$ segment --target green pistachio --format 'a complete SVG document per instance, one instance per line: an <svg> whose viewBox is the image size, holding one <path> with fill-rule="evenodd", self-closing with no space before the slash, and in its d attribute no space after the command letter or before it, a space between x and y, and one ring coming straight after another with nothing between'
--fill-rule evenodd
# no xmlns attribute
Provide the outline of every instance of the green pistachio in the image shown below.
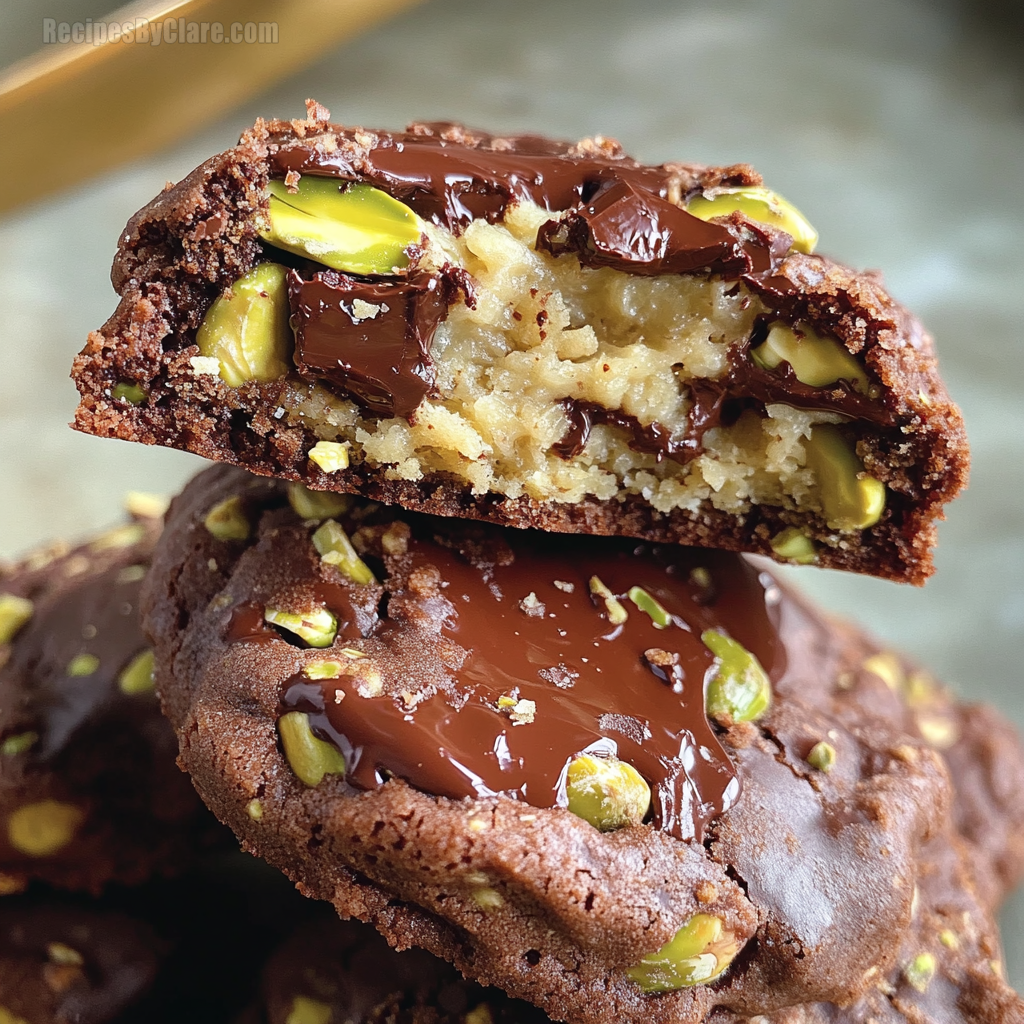
<svg viewBox="0 0 1024 1024"><path fill-rule="evenodd" d="M10 845L19 852L31 857L44 857L52 855L70 843L84 818L84 811L73 805L52 800L45 800L20 807L9 816L7 824L7 835Z"/></svg>
<svg viewBox="0 0 1024 1024"><path fill-rule="evenodd" d="M85 677L93 675L98 669L100 664L99 659L96 655L88 653L80 653L71 659L66 668L66 674L70 677Z"/></svg>
<svg viewBox="0 0 1024 1024"><path fill-rule="evenodd" d="M786 528L770 540L770 545L774 553L780 558L799 564L813 564L817 558L816 548L814 542L798 528Z"/></svg>
<svg viewBox="0 0 1024 1024"><path fill-rule="evenodd" d="M130 696L139 695L152 692L155 685L155 673L154 652L150 649L146 649L132 659L119 676L118 682L121 692Z"/></svg>
<svg viewBox="0 0 1024 1024"><path fill-rule="evenodd" d="M89 546L90 552L96 553L108 550L125 548L140 543L146 535L146 527L141 523L130 523L109 530L94 539Z"/></svg>
<svg viewBox="0 0 1024 1024"><path fill-rule="evenodd" d="M494 1020L490 1007L487 1003L481 1003L465 1013L463 1020L463 1024L493 1024Z"/></svg>
<svg viewBox="0 0 1024 1024"><path fill-rule="evenodd" d="M824 518L830 528L844 531L864 529L876 524L884 511L886 500L885 486L882 482L865 474L861 463L853 449L836 426L829 424L817 424L813 428L811 435L805 442L806 462L815 475Z"/></svg>
<svg viewBox="0 0 1024 1024"><path fill-rule="evenodd" d="M775 369L785 362L789 364L798 380L806 385L817 388L832 384L842 379L849 381L858 392L867 394L869 383L865 370L849 352L835 339L820 336L805 325L795 329L780 323L772 325L765 341L750 352L751 358L762 368Z"/></svg>
<svg viewBox="0 0 1024 1024"><path fill-rule="evenodd" d="M277 724L286 759L297 777L308 787L317 787L325 776L330 774L345 775L345 760L340 751L332 744L316 737L312 731L307 714L295 711L282 715Z"/></svg>
<svg viewBox="0 0 1024 1024"><path fill-rule="evenodd" d="M132 405L139 406L147 399L147 393L139 384L123 381L117 383L111 390L111 397L116 401L125 401Z"/></svg>
<svg viewBox="0 0 1024 1024"><path fill-rule="evenodd" d="M246 805L246 811L249 817L254 821L259 822L263 817L263 806L261 801L257 798L252 798Z"/></svg>
<svg viewBox="0 0 1024 1024"><path fill-rule="evenodd" d="M350 495L326 491L315 491L296 481L288 484L288 497L290 505L299 517L305 520L320 521L346 513L352 506L354 498Z"/></svg>
<svg viewBox="0 0 1024 1024"><path fill-rule="evenodd" d="M756 720L768 709L771 699L771 688L768 676L754 655L734 640L717 631L707 630L701 636L702 641L718 659L716 673L706 687L706 711L711 718L725 725Z"/></svg>
<svg viewBox="0 0 1024 1024"><path fill-rule="evenodd" d="M314 546L321 556L322 561L335 566L356 584L365 585L376 582L372 572L360 558L343 528L335 520L329 519L316 530L312 538Z"/></svg>
<svg viewBox="0 0 1024 1024"><path fill-rule="evenodd" d="M368 275L395 273L408 265L407 248L421 239L419 220L411 209L382 191L363 184L351 185L336 179L303 175L293 192L281 181L270 181L269 227L260 234L265 240L278 247L344 272Z"/></svg>
<svg viewBox="0 0 1024 1024"><path fill-rule="evenodd" d="M836 763L837 755L835 747L826 741L820 741L812 747L807 756L807 760L810 765L826 774L830 772Z"/></svg>
<svg viewBox="0 0 1024 1024"><path fill-rule="evenodd" d="M24 753L31 749L39 739L39 734L33 730L8 736L0 744L0 754L14 756Z"/></svg>
<svg viewBox="0 0 1024 1024"><path fill-rule="evenodd" d="M672 617L667 611L655 598L642 588L635 586L628 591L628 597L638 609L648 614L656 628L663 629L672 624Z"/></svg>
<svg viewBox="0 0 1024 1024"><path fill-rule="evenodd" d="M324 660L307 663L302 670L302 674L313 680L324 680L340 678L344 671L344 666L340 661Z"/></svg>
<svg viewBox="0 0 1024 1024"><path fill-rule="evenodd" d="M16 635L32 618L34 606L31 600L11 594L0 594L0 644L10 644Z"/></svg>
<svg viewBox="0 0 1024 1024"><path fill-rule="evenodd" d="M766 188L758 186L745 187L709 189L693 197L686 205L686 211L705 221L739 212L751 220L785 231L793 238L793 248L799 252L812 253L818 241L818 233L801 213L790 203L777 194Z"/></svg>
<svg viewBox="0 0 1024 1024"><path fill-rule="evenodd" d="M722 974L736 956L741 944L717 916L698 914L690 918L668 943L655 953L645 956L640 964L627 970L628 976L646 993L666 992L709 982Z"/></svg>
<svg viewBox="0 0 1024 1024"><path fill-rule="evenodd" d="M626 609L610 589L596 576L592 576L589 581L589 590L592 595L601 599L605 605L609 622L613 625L622 625L628 618L628 613Z"/></svg>
<svg viewBox="0 0 1024 1024"><path fill-rule="evenodd" d="M264 609L264 621L282 628L298 636L312 647L321 648L331 646L337 633L338 623L337 619L327 608L315 608L300 614L270 607Z"/></svg>
<svg viewBox="0 0 1024 1024"><path fill-rule="evenodd" d="M906 980L913 988L922 993L926 991L935 974L937 965L934 955L928 952L924 952L919 954L904 967L904 976Z"/></svg>
<svg viewBox="0 0 1024 1024"><path fill-rule="evenodd" d="M331 1024L333 1016L331 1005L298 994L293 999L291 1008L285 1020L285 1024Z"/></svg>
<svg viewBox="0 0 1024 1024"><path fill-rule="evenodd" d="M219 502L209 511L204 520L204 526L215 539L221 541L245 541L249 536L252 528L246 516L239 496L233 496Z"/></svg>
<svg viewBox="0 0 1024 1024"><path fill-rule="evenodd" d="M340 442L326 441L319 441L309 451L308 458L325 473L333 473L349 467L349 452L348 445Z"/></svg>
<svg viewBox="0 0 1024 1024"><path fill-rule="evenodd" d="M650 809L651 791L648 784L632 765L613 757L600 757L583 753L572 761L567 769L566 790L568 809L602 831L610 831L629 825L639 825Z"/></svg>
<svg viewBox="0 0 1024 1024"><path fill-rule="evenodd" d="M228 386L235 387L252 380L267 382L281 378L289 371L294 340L289 323L290 310L286 284L287 268L275 263L262 263L237 280L211 304L196 334L196 343L203 357L219 360L219 376Z"/></svg>

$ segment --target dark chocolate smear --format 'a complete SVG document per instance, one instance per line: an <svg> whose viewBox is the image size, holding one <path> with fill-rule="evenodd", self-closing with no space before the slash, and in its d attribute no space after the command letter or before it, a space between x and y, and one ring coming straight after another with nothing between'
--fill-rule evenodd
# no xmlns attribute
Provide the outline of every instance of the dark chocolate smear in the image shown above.
<svg viewBox="0 0 1024 1024"><path fill-rule="evenodd" d="M415 272L398 280L372 281L329 270L315 274L307 281L294 269L288 274L288 290L296 343L294 360L301 376L325 380L352 396L360 405L378 415L409 418L424 397L434 392L434 369L428 354L436 327L446 316L451 295L441 276ZM368 304L357 308L356 301Z"/></svg>
<svg viewBox="0 0 1024 1024"><path fill-rule="evenodd" d="M23 717L41 737L32 751L32 757L47 761L60 753L83 727L117 708L118 713L152 718L155 714L152 701L121 695L116 678L135 656L148 647L137 618L142 570L120 564L38 603L32 619L18 635L5 671L14 677L32 681L26 692ZM68 667L79 654L98 658L96 671L84 676L68 676Z"/></svg>
<svg viewBox="0 0 1024 1024"><path fill-rule="evenodd" d="M597 547L590 538L505 533L511 554L473 548L464 558L443 535L414 538L401 581L391 585L385 614L371 640L397 644L414 623L428 632L420 645L424 665L445 661L449 685L422 688L417 667L377 696L361 696L359 675L314 682L299 674L284 682L281 707L311 712L313 729L339 746L348 764L347 782L358 789L372 789L394 774L426 792L456 798L503 794L539 807L565 806L565 771L572 758L585 751L614 754L632 763L653 787L652 823L682 839L700 838L705 824L733 804L740 793L735 772L704 712L704 691L714 659L699 637L703 629L723 629L754 652L775 679L786 669L766 582L743 560L722 553L650 546L608 539ZM672 614L672 624L662 630L625 595L633 586L641 586ZM594 575L613 591L630 614L624 625L611 625L604 602L590 594L589 581ZM521 724L498 704L501 697L533 702ZM704 574L690 575L697 566L710 571L712 586ZM671 660L671 673L658 667Z"/></svg>

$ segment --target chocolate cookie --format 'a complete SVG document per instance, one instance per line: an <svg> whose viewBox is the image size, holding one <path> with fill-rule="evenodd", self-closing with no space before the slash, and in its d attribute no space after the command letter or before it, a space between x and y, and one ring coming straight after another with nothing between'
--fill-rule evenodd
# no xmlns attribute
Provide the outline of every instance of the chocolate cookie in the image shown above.
<svg viewBox="0 0 1024 1024"><path fill-rule="evenodd" d="M111 880L134 885L155 873L181 869L201 846L224 837L175 763L176 739L160 712L153 690L153 655L138 622L139 591L160 526L158 518L139 518L73 549L54 547L0 572L0 887L7 892L19 890L32 878L66 888L96 891Z"/></svg>
<svg viewBox="0 0 1024 1024"><path fill-rule="evenodd" d="M747 561L726 553L515 531L381 508L220 467L200 475L173 504L143 599L146 628L156 643L159 692L181 743L181 759L207 803L248 847L346 915L373 922L396 946L423 945L483 984L494 984L570 1022L700 1020L717 1007L745 1016L813 1001L850 1002L895 967L911 915L920 846L945 828L950 785L938 753L854 702L831 697L829 683L850 670L842 644L807 644L809 629L831 630Z"/></svg>
<svg viewBox="0 0 1024 1024"><path fill-rule="evenodd" d="M181 447L258 472L439 514L556 531L614 535L746 551L921 583L930 572L935 518L965 482L968 458L961 418L938 377L931 340L918 322L888 296L875 273L857 273L812 251L818 236L797 210L768 190L750 166L641 165L604 137L568 144L531 136L497 137L450 124L414 124L403 134L330 125L326 110L310 102L307 120L259 122L236 147L209 160L134 216L122 236L112 275L121 304L77 358L73 374L82 396L74 425L89 433Z"/></svg>

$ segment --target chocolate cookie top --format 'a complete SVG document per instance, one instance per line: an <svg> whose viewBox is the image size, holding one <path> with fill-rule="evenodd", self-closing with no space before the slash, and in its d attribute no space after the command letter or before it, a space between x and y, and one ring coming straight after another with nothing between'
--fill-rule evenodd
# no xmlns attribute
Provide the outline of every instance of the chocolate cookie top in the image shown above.
<svg viewBox="0 0 1024 1024"><path fill-rule="evenodd" d="M563 143L532 136L499 137L447 123L414 124L404 133L332 125L325 110L311 102L307 120L259 122L234 149L213 158L133 217L122 237L112 276L122 304L79 356L73 373L83 398L74 425L92 433L182 447L259 472L364 495L433 513L564 532L601 533L743 550L920 582L930 573L935 518L966 480L967 452L960 416L938 377L931 341L919 323L886 294L876 274L859 274L812 252L817 235L796 210L765 187L752 168L638 164L608 138Z"/></svg>
<svg viewBox="0 0 1024 1024"><path fill-rule="evenodd" d="M175 737L160 714L153 690L153 653L139 626L139 592L160 527L159 519L141 517L75 548L55 547L35 554L0 574L0 876L8 892L35 878L63 887L96 891L108 881L139 882L155 872L176 870L218 832L175 763Z"/></svg>
<svg viewBox="0 0 1024 1024"><path fill-rule="evenodd" d="M892 969L911 907L919 844L943 822L949 786L938 755L877 717L829 697L829 681L848 667L843 649L803 643L821 620L736 556L673 551L664 558L596 540L556 552L550 564L532 561L550 540L333 499L223 468L202 474L175 500L144 597L146 627L157 645L158 689L181 742L181 757L207 803L252 849L346 914L371 921L395 943L424 945L482 983L495 984L566 1019L699 1020L717 1006L748 1015L796 1002L849 1000L867 989L866 971ZM642 962L698 919L709 928L704 981L652 996ZM580 754L588 751L599 767L635 763L615 794L584 773L584 781L619 813L617 819L578 801ZM684 778L693 830L684 830L664 809ZM603 722L588 702L591 687L601 700L616 700ZM809 753L819 741L840 754L833 765ZM601 688L604 667L623 684ZM651 809L630 802L646 788Z"/></svg>

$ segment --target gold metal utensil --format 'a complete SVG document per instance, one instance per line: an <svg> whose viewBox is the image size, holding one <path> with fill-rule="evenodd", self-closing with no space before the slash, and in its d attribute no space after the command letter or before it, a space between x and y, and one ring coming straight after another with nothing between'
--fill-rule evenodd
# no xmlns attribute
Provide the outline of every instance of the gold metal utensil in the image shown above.
<svg viewBox="0 0 1024 1024"><path fill-rule="evenodd" d="M170 143L297 70L351 36L417 2L413 0L188 0L178 3L149 1L123 7L107 16L73 24L42 19L43 49L0 76L0 212L79 182L92 175Z"/></svg>

